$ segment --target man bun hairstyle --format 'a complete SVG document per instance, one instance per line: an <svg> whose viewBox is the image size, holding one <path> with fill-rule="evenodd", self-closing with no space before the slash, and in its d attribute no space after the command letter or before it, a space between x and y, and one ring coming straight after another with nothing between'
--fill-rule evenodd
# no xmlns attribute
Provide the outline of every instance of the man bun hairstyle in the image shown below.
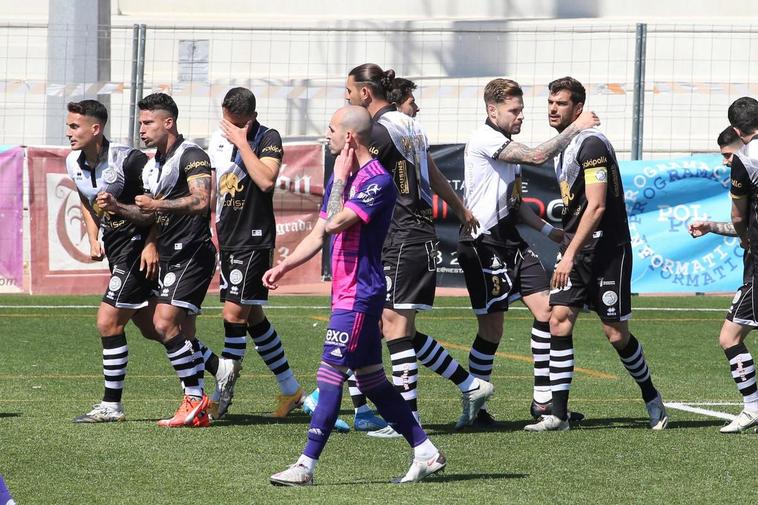
<svg viewBox="0 0 758 505"><path fill-rule="evenodd" d="M399 105L406 101L417 87L417 86L412 80L397 77L392 82L386 98L390 102Z"/></svg>
<svg viewBox="0 0 758 505"><path fill-rule="evenodd" d="M392 87L392 83L395 78L395 71L392 69L384 70L378 65L371 63L366 63L353 68L348 75L353 77L356 84L362 85L370 88L372 93L376 98L387 99L388 93Z"/></svg>
<svg viewBox="0 0 758 505"><path fill-rule="evenodd" d="M77 102L69 102L67 105L68 112L79 114L89 117L95 118L99 124L103 126L107 123L108 117L108 113L106 108L100 101L88 99Z"/></svg>
<svg viewBox="0 0 758 505"><path fill-rule="evenodd" d="M571 95L571 99L574 104L582 103L583 105L586 101L586 91L583 85L577 80L570 76L566 76L553 81L548 85L549 93L554 94L563 90L568 90Z"/></svg>
<svg viewBox="0 0 758 505"><path fill-rule="evenodd" d="M172 97L164 93L153 93L142 98L138 103L138 108L141 110L146 110L150 111L161 110L168 112L171 117L175 120L178 118L178 108Z"/></svg>

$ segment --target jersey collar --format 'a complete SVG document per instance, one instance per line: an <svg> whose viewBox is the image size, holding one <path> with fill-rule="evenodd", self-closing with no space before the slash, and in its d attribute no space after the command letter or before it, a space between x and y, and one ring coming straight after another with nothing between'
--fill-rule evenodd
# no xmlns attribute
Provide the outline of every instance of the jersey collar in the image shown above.
<svg viewBox="0 0 758 505"><path fill-rule="evenodd" d="M103 138L103 142L100 151L98 155L96 166L103 161L107 159L107 155L109 147L109 141L107 138ZM83 149L77 159L78 166L83 170L93 170L95 167L88 167L86 160L86 155Z"/></svg>
<svg viewBox="0 0 758 505"><path fill-rule="evenodd" d="M504 131L491 121L488 117L485 122L485 124L503 135L509 140L511 140L511 136Z"/></svg>
<svg viewBox="0 0 758 505"><path fill-rule="evenodd" d="M378 110L373 117L373 121L377 121L382 115L388 112L395 111L397 110L395 105L393 104L388 104L388 105Z"/></svg>
<svg viewBox="0 0 758 505"><path fill-rule="evenodd" d="M155 157L156 162L162 165L175 153L178 148L184 141L183 135L179 134L176 139L176 140L172 146L168 151L168 152L164 154L157 151Z"/></svg>

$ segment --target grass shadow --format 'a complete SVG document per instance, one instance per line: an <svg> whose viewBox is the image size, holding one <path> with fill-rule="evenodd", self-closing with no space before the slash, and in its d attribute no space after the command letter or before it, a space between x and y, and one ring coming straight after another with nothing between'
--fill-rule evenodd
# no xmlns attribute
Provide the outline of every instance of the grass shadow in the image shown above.
<svg viewBox="0 0 758 505"><path fill-rule="evenodd" d="M444 472L436 475L430 476L420 484L427 485L435 483L460 482L480 480L524 479L529 477L529 474L506 473L473 473L469 474ZM359 484L388 484L392 480L386 480L372 479L370 480L347 481L341 482L328 483L318 482L319 486L353 486Z"/></svg>
<svg viewBox="0 0 758 505"><path fill-rule="evenodd" d="M6 413L0 412L0 418L10 418L21 417L22 415L21 413L9 412Z"/></svg>

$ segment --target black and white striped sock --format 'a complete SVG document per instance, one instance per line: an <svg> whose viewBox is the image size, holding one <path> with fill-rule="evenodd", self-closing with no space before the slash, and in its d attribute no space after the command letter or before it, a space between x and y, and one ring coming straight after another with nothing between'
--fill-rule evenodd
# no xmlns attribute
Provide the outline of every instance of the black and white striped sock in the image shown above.
<svg viewBox="0 0 758 505"><path fill-rule="evenodd" d="M758 411L758 388L756 385L756 372L754 362L752 356L744 344L744 342L723 350L729 362L732 376L743 399L745 409L754 412Z"/></svg>
<svg viewBox="0 0 758 505"><path fill-rule="evenodd" d="M490 382L490 380L494 364L494 358L499 344L490 342L477 335L469 353L469 370L474 377Z"/></svg>
<svg viewBox="0 0 758 505"><path fill-rule="evenodd" d="M237 360L242 360L246 354L247 334L246 335L247 325L243 323L241 324L224 321L224 328L225 332L224 347L221 357L223 358Z"/></svg>
<svg viewBox="0 0 758 505"><path fill-rule="evenodd" d="M396 389L404 399L412 411L415 418L418 420L417 394L418 364L417 366L416 355L413 346L412 338L408 336L393 340L387 341L387 346L389 350L392 367L393 384Z"/></svg>
<svg viewBox="0 0 758 505"><path fill-rule="evenodd" d="M550 341L550 353L549 370L552 398L552 414L563 420L568 420L568 404L569 394L574 372L574 354L572 334L565 336L560 336L552 335Z"/></svg>
<svg viewBox="0 0 758 505"><path fill-rule="evenodd" d="M531 350L533 358L533 371L534 375L533 394L533 399L539 403L547 403L552 399L549 370L550 366L550 331L549 322L545 321L539 321L535 319L531 331Z"/></svg>
<svg viewBox="0 0 758 505"><path fill-rule="evenodd" d="M202 358L204 365L204 370L206 370L210 373L215 377L218 371L219 363L219 357L208 347L204 343L198 339L194 339L198 344L197 352L199 352Z"/></svg>
<svg viewBox="0 0 758 505"><path fill-rule="evenodd" d="M474 388L478 385L477 379L457 362L442 345L433 338L427 335L417 331L412 342L419 362L434 372L451 381L457 385L462 392L468 391Z"/></svg>
<svg viewBox="0 0 758 505"><path fill-rule="evenodd" d="M617 351L624 366L632 377L638 384L642 393L643 399L646 403L651 401L657 397L658 393L656 389L653 385L649 370L645 359L642 347L634 336L630 335L629 342L625 348Z"/></svg>
<svg viewBox="0 0 758 505"><path fill-rule="evenodd" d="M357 381L353 372L351 371L347 379L348 388L351 399L356 413L362 412L370 410L367 405L367 401L365 396L360 390L357 385Z"/></svg>
<svg viewBox="0 0 758 505"><path fill-rule="evenodd" d="M104 390L103 401L115 403L121 402L128 361L128 347L125 333L115 335L102 337L102 358L104 381Z"/></svg>
<svg viewBox="0 0 758 505"><path fill-rule="evenodd" d="M185 395L201 398L203 395L203 391L200 381L196 363L196 357L192 342L183 335L179 334L164 344L167 356L182 383Z"/></svg>
<svg viewBox="0 0 758 505"><path fill-rule="evenodd" d="M248 326L248 330L254 342L256 350L271 372L275 375L281 391L282 395L294 395L301 386L295 378L290 366L280 339L273 325L266 318L256 325Z"/></svg>

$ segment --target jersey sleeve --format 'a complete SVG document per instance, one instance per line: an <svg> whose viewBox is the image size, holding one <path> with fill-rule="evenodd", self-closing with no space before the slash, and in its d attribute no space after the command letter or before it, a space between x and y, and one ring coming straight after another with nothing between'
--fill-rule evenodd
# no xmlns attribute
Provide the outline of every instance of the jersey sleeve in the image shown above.
<svg viewBox="0 0 758 505"><path fill-rule="evenodd" d="M261 140L259 146L260 158L272 158L281 161L283 157L283 149L281 136L277 130L269 129L271 130L266 131Z"/></svg>
<svg viewBox="0 0 758 505"><path fill-rule="evenodd" d="M474 147L473 152L486 158L495 160L498 159L501 153L511 141L510 139L488 127L488 131L486 135L475 135L471 141Z"/></svg>
<svg viewBox="0 0 758 505"><path fill-rule="evenodd" d="M324 219L328 219L327 208L328 202L330 197L333 180L333 174L329 179L324 189L324 194L320 211L320 217Z"/></svg>
<svg viewBox="0 0 758 505"><path fill-rule="evenodd" d="M737 155L732 156L731 174L730 177L731 181L730 190L730 196L734 199L741 199L747 197L749 194L751 183L749 175L744 165Z"/></svg>
<svg viewBox="0 0 758 505"><path fill-rule="evenodd" d="M394 206L396 198L394 183L391 177L385 174L372 177L366 180L357 188L354 196L345 203L345 207L354 211L364 223L368 223L379 213L386 210L387 206Z"/></svg>
<svg viewBox="0 0 758 505"><path fill-rule="evenodd" d="M199 148L188 148L182 155L180 162L180 165L188 181L198 178L211 177L211 165L209 157L206 152Z"/></svg>
<svg viewBox="0 0 758 505"><path fill-rule="evenodd" d="M607 184L609 168L612 162L612 158L605 143L599 138L595 136L590 136L583 142L581 147L577 156L577 161L582 168L584 175L585 185L596 184Z"/></svg>

